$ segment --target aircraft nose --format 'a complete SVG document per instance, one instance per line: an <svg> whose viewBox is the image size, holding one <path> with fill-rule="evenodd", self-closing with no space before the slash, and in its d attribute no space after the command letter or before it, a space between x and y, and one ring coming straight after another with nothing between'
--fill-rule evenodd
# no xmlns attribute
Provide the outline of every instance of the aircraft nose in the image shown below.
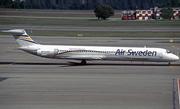
<svg viewBox="0 0 180 109"><path fill-rule="evenodd" d="M179 57L175 55L172 57L173 62L174 61L180 60L179 59Z"/></svg>

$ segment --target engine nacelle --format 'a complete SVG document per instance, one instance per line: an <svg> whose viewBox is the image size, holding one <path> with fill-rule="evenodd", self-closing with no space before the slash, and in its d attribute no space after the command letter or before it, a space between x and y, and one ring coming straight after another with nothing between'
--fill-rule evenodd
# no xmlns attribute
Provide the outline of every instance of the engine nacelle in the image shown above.
<svg viewBox="0 0 180 109"><path fill-rule="evenodd" d="M58 54L58 49L49 49L45 48L47 49L41 49L37 50L37 55L43 57L49 57L50 58Z"/></svg>

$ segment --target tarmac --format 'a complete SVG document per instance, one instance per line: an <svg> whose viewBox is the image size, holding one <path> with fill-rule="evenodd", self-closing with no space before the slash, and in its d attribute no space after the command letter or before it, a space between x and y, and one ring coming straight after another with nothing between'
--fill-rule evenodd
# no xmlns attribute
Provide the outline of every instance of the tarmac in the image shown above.
<svg viewBox="0 0 180 109"><path fill-rule="evenodd" d="M131 62L115 61L87 61L87 65L73 65L68 62L79 62L81 61L69 60L59 60L43 58L31 55L20 50L18 50L18 44L11 35L7 36L3 35L0 38L0 109L18 109L22 108L33 109L90 109L152 109L179 109L177 84L176 79L180 78L180 61L174 62L168 67L168 63ZM115 46L144 47L142 46L151 47L157 47L169 49L173 53L180 52L180 43L162 43L162 41L167 41L170 39L163 39L153 40L155 39L141 40L116 38L92 37L56 37L48 36L50 37L32 36L35 41L42 44L67 45L76 45Z"/></svg>

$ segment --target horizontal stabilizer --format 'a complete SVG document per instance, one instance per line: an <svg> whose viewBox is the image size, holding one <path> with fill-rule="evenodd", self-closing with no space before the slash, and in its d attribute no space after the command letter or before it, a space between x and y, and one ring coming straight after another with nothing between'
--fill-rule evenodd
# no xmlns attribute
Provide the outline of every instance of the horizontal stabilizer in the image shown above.
<svg viewBox="0 0 180 109"><path fill-rule="evenodd" d="M21 29L14 29L12 30L2 30L2 32L6 32L18 35L21 35L26 33L25 30Z"/></svg>

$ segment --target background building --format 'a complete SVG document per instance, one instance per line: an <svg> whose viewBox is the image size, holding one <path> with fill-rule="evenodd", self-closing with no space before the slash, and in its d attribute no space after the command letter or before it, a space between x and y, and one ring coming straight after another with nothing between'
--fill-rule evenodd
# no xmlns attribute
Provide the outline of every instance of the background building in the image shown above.
<svg viewBox="0 0 180 109"><path fill-rule="evenodd" d="M121 10L130 10L143 9L147 9L157 6L155 7L160 7L160 8L169 6L176 7L180 6L180 0L6 0L3 2L16 2L20 3L23 2L24 8L28 8L43 9L50 9L48 8L55 9L80 9L78 10L87 9L93 9L100 4L107 4L111 5L114 9ZM1 3L0 6L3 7L2 5L6 4L8 3L2 3L0 2ZM5 5L4 7L6 7Z"/></svg>

